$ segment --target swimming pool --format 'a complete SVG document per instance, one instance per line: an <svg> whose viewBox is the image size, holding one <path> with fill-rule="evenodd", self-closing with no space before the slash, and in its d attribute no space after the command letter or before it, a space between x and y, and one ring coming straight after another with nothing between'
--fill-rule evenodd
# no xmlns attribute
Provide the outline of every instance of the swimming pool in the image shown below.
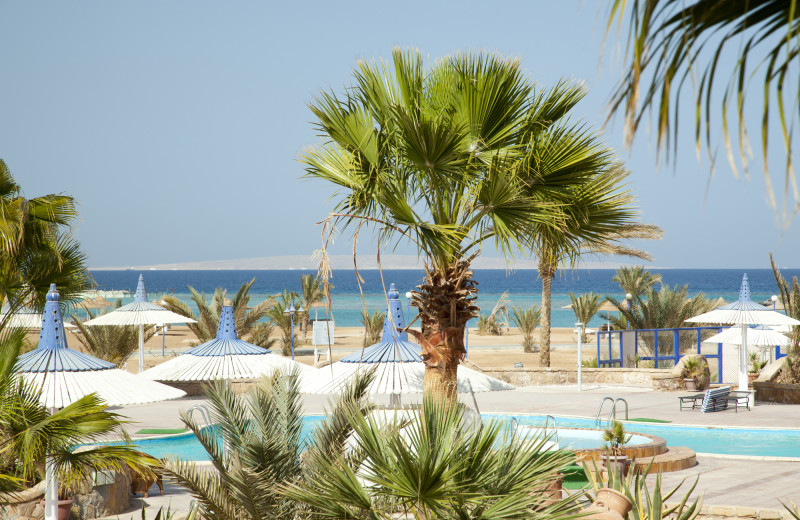
<svg viewBox="0 0 800 520"><path fill-rule="evenodd" d="M728 455L763 456L780 457L800 457L800 430L780 430L729 428L713 428L627 422L625 430L662 437L667 441L667 446L682 446L687 447L699 453L710 453ZM134 441L141 451L159 458L171 456L192 460L208 460L208 456L194 435L188 433L179 435ZM545 416L533 414L482 414L482 420L494 419L504 421L519 420L519 425L544 427ZM568 417L556 417L558 428L595 428L594 420ZM319 415L304 416L302 433L303 439L308 438L323 416Z"/></svg>
<svg viewBox="0 0 800 520"><path fill-rule="evenodd" d="M800 457L800 430L786 430L698 427L622 421L627 431L653 435L664 438L667 442L667 446L680 446L687 447L698 453L707 453L733 455L781 457ZM528 415L490 414L483 414L482 419L518 420L520 425L544 426L545 416L533 414ZM557 426L569 428L595 428L595 421L591 419L564 417L556 417Z"/></svg>

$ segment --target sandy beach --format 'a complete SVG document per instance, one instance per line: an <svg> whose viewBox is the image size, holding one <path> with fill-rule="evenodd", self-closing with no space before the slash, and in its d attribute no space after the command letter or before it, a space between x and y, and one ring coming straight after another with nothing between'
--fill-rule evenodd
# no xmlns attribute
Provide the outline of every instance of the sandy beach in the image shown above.
<svg viewBox="0 0 800 520"><path fill-rule="evenodd" d="M482 336L477 334L475 329L470 329L468 360L483 368L510 368L519 361L526 367L539 367L539 353L525 353L522 348L522 337L513 327L510 331L500 336ZM145 367L149 368L182 353L199 341L187 326L173 326L166 334L163 340L166 355L162 357L162 335L154 335L145 344ZM552 328L552 336L551 367L572 367L576 366L577 337L571 328ZM336 327L334 343L331 349L332 360L335 361L362 348L364 329L360 327ZM295 360L310 365L314 365L314 347L310 343L302 343L302 334L298 334L300 340L295 349ZM593 335L584 343L582 351L583 359L592 359L597 355ZM82 345L71 329L66 333L68 344L71 348L83 351ZM127 371L136 372L135 354L127 362ZM38 343L38 332L31 332L28 337L34 348ZM320 360L326 360L327 346L319 346ZM280 347L271 349L280 356Z"/></svg>

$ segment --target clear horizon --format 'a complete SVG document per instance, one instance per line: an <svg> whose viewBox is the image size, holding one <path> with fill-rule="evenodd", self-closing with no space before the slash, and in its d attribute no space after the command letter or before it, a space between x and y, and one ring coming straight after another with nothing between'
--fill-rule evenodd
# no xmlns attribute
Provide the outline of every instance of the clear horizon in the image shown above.
<svg viewBox="0 0 800 520"><path fill-rule="evenodd" d="M434 60L460 50L491 50L518 57L531 78L546 87L563 78L586 82L591 91L575 113L598 130L606 117L606 104L623 67L618 51L622 35L612 33L602 54L606 8L598 2L577 1L528 3L520 0L495 3L493 17L476 1L462 1L457 10L447 3L408 2L402 10L362 9L325 3L219 3L199 1L116 3L93 1L48 4L3 3L0 10L6 23L0 38L0 55L8 81L0 83L0 111L5 123L0 130L1 154L28 198L49 193L70 193L79 203L80 221L75 231L93 266L147 265L309 254L320 247L319 223L330 209L331 188L319 182L301 180L303 169L296 159L299 149L317 141L306 104L323 88L341 93L359 59L387 58L393 46L415 47ZM653 265L675 268L769 268L768 252L774 252L778 265L797 266L800 261L800 222L782 231L766 201L759 153L751 158L751 179L736 180L718 148L716 174L709 179L707 161L698 164L694 148L693 112L689 106L682 119L677 159L667 167L657 165L653 141L646 132L638 136L630 153L623 149L622 118L614 117L604 136L632 171L631 184L646 223L662 226L666 238L657 242L632 242L654 255ZM352 238L346 233L337 239L331 254L351 254ZM746 111L758 129L760 102L751 102ZM777 145L769 157L773 170L785 161ZM362 238L361 254L374 257L375 245ZM589 258L590 262L636 263L617 258ZM415 253L403 244L397 253Z"/></svg>

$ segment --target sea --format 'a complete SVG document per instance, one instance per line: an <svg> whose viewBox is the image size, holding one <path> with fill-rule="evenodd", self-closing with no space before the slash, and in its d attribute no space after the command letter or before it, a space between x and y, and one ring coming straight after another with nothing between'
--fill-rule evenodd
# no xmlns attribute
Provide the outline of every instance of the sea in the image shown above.
<svg viewBox="0 0 800 520"><path fill-rule="evenodd" d="M256 279L250 291L251 306L285 289L300 292L300 276L317 272L298 270L150 270L140 272L133 270L93 270L92 274L100 290L126 290L131 292L123 300L123 304L132 301L139 274L143 275L149 301L156 300L168 293L191 304L189 286L211 298L216 288L224 288L232 297L243 283ZM404 294L419 285L425 274L420 270L359 270L362 281L360 285L355 270L334 271L331 281L332 317L338 327L361 326L361 311L386 310L384 288L395 282L405 311L410 311ZM753 301L764 301L779 292L771 269L650 269L662 275L663 283L672 286L688 285L690 297L700 293L715 299L721 297L730 302L737 299L743 273L748 275ZM612 269L561 270L552 284L552 327L573 327L577 321L572 310L564 307L570 304L569 293L579 294L591 292L623 300L625 294L612 279L616 271ZM527 307L541 304L541 281L536 270L478 270L473 271L479 290L478 304L482 313L490 313L504 292L508 293L509 305ZM783 269L781 274L788 280L795 276L800 277L800 269ZM326 308L311 309L312 318L326 319ZM588 326L600 326L604 321L602 312Z"/></svg>

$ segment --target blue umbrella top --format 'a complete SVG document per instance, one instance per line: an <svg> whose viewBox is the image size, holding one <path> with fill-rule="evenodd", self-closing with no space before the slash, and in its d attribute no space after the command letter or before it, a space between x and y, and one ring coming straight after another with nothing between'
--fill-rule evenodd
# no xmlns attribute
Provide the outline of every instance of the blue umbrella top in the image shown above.
<svg viewBox="0 0 800 520"><path fill-rule="evenodd" d="M271 351L245 341L238 339L235 322L235 318L232 305L227 304L223 306L220 316L216 338L191 349L184 353L200 357L215 356L238 355L261 355L270 353Z"/></svg>
<svg viewBox="0 0 800 520"><path fill-rule="evenodd" d="M346 363L377 363L400 362L422 362L419 345L408 341L408 333L397 331L406 327L398 290L393 282L388 292L388 306L381 341L368 347L363 350L347 356L338 361Z"/></svg>
<svg viewBox="0 0 800 520"><path fill-rule="evenodd" d="M50 289L46 297L39 343L37 348L20 356L15 367L21 373L66 371L71 372L104 370L116 368L114 364L109 362L98 359L90 355L68 348L63 323L62 313L60 305L60 295L56 289L56 284L51 284Z"/></svg>
<svg viewBox="0 0 800 520"><path fill-rule="evenodd" d="M751 300L749 281L746 273L744 273L741 284L739 298L738 300L724 306L718 308L718 310L754 311L772 311L771 309Z"/></svg>

